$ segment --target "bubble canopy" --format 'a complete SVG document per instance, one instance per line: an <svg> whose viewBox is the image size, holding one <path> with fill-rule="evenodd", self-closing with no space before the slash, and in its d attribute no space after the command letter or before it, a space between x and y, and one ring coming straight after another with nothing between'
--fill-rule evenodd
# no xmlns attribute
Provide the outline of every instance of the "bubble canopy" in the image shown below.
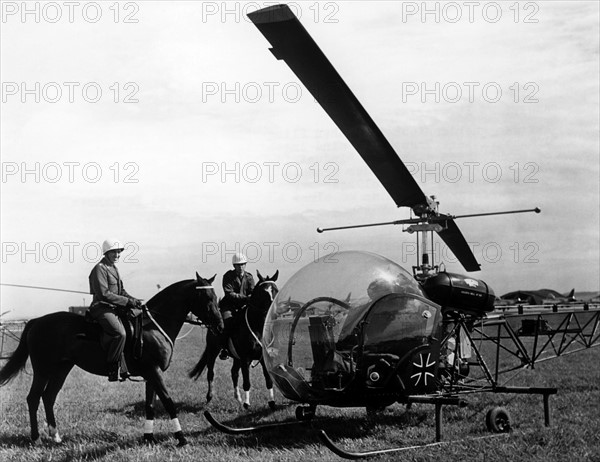
<svg viewBox="0 0 600 462"><path fill-rule="evenodd" d="M317 367L331 368L331 357L353 356L360 323L366 316L373 316L380 308L374 309L375 304L385 311L388 318L390 312L399 313L418 304L418 321L421 325L419 331L428 332L432 329L436 308L426 300L420 287L411 274L393 261L377 254L360 251L347 251L328 255L307 265L291 277L278 293L268 312L263 333L264 357L270 373L284 395L288 398L308 402L326 388L331 389L330 385L324 385L317 375ZM398 330L390 329L380 328L381 333L388 330L390 334L383 334L375 347L398 337ZM366 347L367 331L363 330L361 344ZM354 372L347 374L348 382L353 381ZM342 383L332 388L344 388Z"/></svg>
<svg viewBox="0 0 600 462"><path fill-rule="evenodd" d="M291 309L297 304L303 304L317 297L332 297L352 304L363 303L369 299L368 291L369 287L377 289L383 296L387 293L410 293L423 296L420 287L409 272L394 262L382 256L372 253L361 251L346 251L331 254L323 257L307 265L290 278L288 282L282 287L271 308L281 314Z"/></svg>

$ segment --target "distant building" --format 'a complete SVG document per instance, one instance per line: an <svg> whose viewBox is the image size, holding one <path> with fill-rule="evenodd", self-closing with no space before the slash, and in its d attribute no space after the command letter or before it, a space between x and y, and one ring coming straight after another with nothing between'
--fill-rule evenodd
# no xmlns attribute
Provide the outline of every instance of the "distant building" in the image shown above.
<svg viewBox="0 0 600 462"><path fill-rule="evenodd" d="M84 316L88 310L89 308L89 306L70 306L68 309L69 312L72 313L78 314Z"/></svg>

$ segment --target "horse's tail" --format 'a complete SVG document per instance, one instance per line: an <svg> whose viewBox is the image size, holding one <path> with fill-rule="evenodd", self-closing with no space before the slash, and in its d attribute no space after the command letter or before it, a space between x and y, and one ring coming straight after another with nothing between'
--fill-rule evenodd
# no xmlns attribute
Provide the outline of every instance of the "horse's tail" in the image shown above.
<svg viewBox="0 0 600 462"><path fill-rule="evenodd" d="M199 379L208 363L208 358L207 360L208 352L208 346L204 351L199 361L198 362L194 367L188 374L189 377L194 379L195 380Z"/></svg>
<svg viewBox="0 0 600 462"><path fill-rule="evenodd" d="M0 370L0 386L3 386L10 382L16 375L18 375L25 366L29 355L29 351L27 343L27 336L30 329L33 324L34 320L30 320L26 325L21 336L17 349L13 352L8 361Z"/></svg>

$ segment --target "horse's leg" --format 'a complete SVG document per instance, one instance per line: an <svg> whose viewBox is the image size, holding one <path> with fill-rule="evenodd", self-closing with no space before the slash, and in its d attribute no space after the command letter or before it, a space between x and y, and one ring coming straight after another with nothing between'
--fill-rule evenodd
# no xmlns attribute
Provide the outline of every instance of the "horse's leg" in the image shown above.
<svg viewBox="0 0 600 462"><path fill-rule="evenodd" d="M187 441L183 434L177 415L176 408L167 390L161 373L157 367L155 367L146 374L146 378L151 385L158 396L170 417L174 436L178 441L178 446L183 446L187 444Z"/></svg>
<svg viewBox="0 0 600 462"><path fill-rule="evenodd" d="M206 402L208 403L212 400L213 396L214 366L217 358L221 350L221 339L210 331L206 334L206 344L205 349L199 361L189 374L189 376L196 379L200 377L205 368L207 369L207 382L208 388L206 396Z"/></svg>
<svg viewBox="0 0 600 462"><path fill-rule="evenodd" d="M268 404L271 410L275 410L275 404L272 378L268 372L266 365L263 358L261 358L260 361L268 393Z"/></svg>
<svg viewBox="0 0 600 462"><path fill-rule="evenodd" d="M34 375L30 391L26 399L27 401L30 419L31 433L31 441L35 444L39 438L39 434L37 412L39 405L40 399L45 389L48 382L48 377L34 372Z"/></svg>
<svg viewBox="0 0 600 462"><path fill-rule="evenodd" d="M154 422L155 414L154 405L156 394L154 389L150 381L146 381L145 394L145 411L146 419L144 425L144 442L150 444L156 444L156 440L154 438Z"/></svg>
<svg viewBox="0 0 600 462"><path fill-rule="evenodd" d="M62 440L58 432L53 408L58 394L61 389L62 388L67 377L72 368L72 364L69 364L58 369L50 379L42 395L46 416L46 420L48 427L48 433L51 439L56 443L61 443Z"/></svg>
<svg viewBox="0 0 600 462"><path fill-rule="evenodd" d="M238 386L239 374L241 365L240 360L236 358L233 358L233 364L231 370L231 375L233 386L234 393L234 397L241 405L242 401L239 388Z"/></svg>
<svg viewBox="0 0 600 462"><path fill-rule="evenodd" d="M219 352L219 348L211 350L208 354L207 365L207 382L208 388L206 396L206 402L208 403L212 400L213 396L213 383L215 374L214 372L214 368Z"/></svg>
<svg viewBox="0 0 600 462"><path fill-rule="evenodd" d="M243 404L244 409L248 409L250 406L250 390L251 386L250 379L250 362L247 360L242 360L241 363L241 368L242 374L244 395Z"/></svg>

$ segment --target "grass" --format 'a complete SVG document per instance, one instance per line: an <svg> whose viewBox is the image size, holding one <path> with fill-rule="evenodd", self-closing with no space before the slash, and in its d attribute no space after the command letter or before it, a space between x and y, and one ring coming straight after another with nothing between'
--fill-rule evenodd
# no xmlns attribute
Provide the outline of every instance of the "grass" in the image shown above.
<svg viewBox="0 0 600 462"><path fill-rule="evenodd" d="M316 440L316 428L325 429L334 441L351 451L431 443L435 435L435 419L432 405L414 405L410 412L398 405L391 406L373 419L367 419L364 409L342 409L319 407L314 428L304 426L284 427L253 435L231 436L215 431L204 418L206 386L205 375L195 383L186 374L196 362L204 346L204 330L196 327L191 334L178 342L171 367L165 375L168 388L178 407L181 424L190 444L178 449L171 435L167 416L159 403L155 431L159 444L153 448L140 444L144 418L144 383L109 384L105 378L92 376L78 369L73 370L59 395L55 409L63 443L57 446L45 439L35 448L29 443L29 419L25 400L31 381L30 368L8 385L0 389L0 461L195 461L205 459L215 461L325 461L341 460ZM456 460L467 461L600 461L600 349L593 349L540 364L535 371L524 371L513 385L557 386L560 392L551 398L552 427L544 428L542 399L538 396L512 395L472 395L466 408L444 407L443 444L375 458L379 460L436 461ZM263 422L279 422L293 420L295 405L276 392L277 410L273 413L267 409L267 397L260 368L252 369L251 409L244 412L234 400L229 370L230 362L217 361L215 398L208 408L220 420L233 426L245 426ZM504 405L511 413L514 431L510 434L490 437L485 428L485 412L493 405ZM40 428L45 424L43 410L40 404Z"/></svg>

